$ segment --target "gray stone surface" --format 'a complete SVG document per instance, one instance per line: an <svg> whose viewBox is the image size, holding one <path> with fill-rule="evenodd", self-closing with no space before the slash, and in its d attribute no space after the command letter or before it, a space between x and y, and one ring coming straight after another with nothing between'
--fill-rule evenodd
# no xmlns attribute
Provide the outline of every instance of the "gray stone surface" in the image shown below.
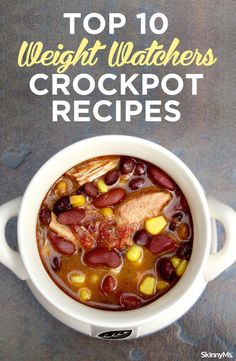
<svg viewBox="0 0 236 361"><path fill-rule="evenodd" d="M93 135L122 133L144 137L160 144L177 154L193 171L207 191L236 208L236 165L235 80L235 18L236 4L234 0L186 0L118 1L34 0L30 1L0 0L0 57L1 61L0 76L1 83L0 96L1 103L0 124L1 137L0 148L0 204L22 194L31 178L41 165L54 153L73 142ZM160 39L167 44L174 35L181 38L186 48L213 48L219 59L214 67L202 70L206 79L199 84L199 96L192 97L187 89L177 98L181 103L182 118L176 125L167 122L155 123L145 123L142 114L130 123L112 121L104 124L92 119L90 123L51 123L51 96L38 97L29 92L28 81L35 72L46 71L39 66L34 69L18 69L17 64L17 55L22 40L41 40L52 47L62 40L72 50L83 33L71 36L61 14L65 12L95 12L124 12L127 17L127 28L115 37L119 40L134 40L139 47L148 45L154 36L150 34L145 37L137 36L132 18L135 14L143 12L151 13L161 11L169 17L169 30ZM24 283L20 281L9 271L0 264L0 360L17 361L72 361L76 360L95 361L166 361L199 360L201 351L215 352L232 351L236 359L236 314L235 310L236 288L236 264L210 284L202 296L192 309L177 322L159 333L134 341L110 343L88 338L68 328L49 315L36 301ZM11 245L16 245L16 221L11 221L7 230ZM96 79L101 73L109 71L102 61L96 68L88 70ZM158 69L157 73L161 75L174 70L169 67ZM113 39L106 33L99 38L109 44ZM72 77L82 70L75 67L68 72ZM90 97L92 102L99 100L100 95L96 93ZM160 96L153 91L147 98L154 99ZM126 66L125 73L130 74L135 70ZM191 66L190 72L200 72L197 68ZM140 71L150 72L157 70L146 68ZM184 74L185 70L177 68L178 74ZM73 94L69 100L77 99ZM160 94L162 100L167 99Z"/></svg>

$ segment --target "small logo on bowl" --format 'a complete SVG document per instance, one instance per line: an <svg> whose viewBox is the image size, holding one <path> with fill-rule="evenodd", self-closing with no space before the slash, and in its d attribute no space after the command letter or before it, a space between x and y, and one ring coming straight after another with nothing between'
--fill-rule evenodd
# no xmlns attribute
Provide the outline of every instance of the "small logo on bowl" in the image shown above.
<svg viewBox="0 0 236 361"><path fill-rule="evenodd" d="M107 331L99 334L98 337L109 340L114 339L121 339L126 338L131 335L132 331L133 330L119 330L117 331Z"/></svg>

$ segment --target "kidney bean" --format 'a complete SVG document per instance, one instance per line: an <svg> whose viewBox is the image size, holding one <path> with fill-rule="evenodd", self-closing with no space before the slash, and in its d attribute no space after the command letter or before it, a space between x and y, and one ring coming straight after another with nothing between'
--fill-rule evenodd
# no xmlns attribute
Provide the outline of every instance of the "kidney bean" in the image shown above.
<svg viewBox="0 0 236 361"><path fill-rule="evenodd" d="M66 255L72 255L74 254L76 250L75 245L71 242L59 236L56 233L49 231L47 232L47 236L51 243L54 248L60 253Z"/></svg>
<svg viewBox="0 0 236 361"><path fill-rule="evenodd" d="M93 201L93 205L98 208L102 208L112 206L114 206L121 202L125 198L126 194L126 191L122 188L114 188L103 194L102 194Z"/></svg>
<svg viewBox="0 0 236 361"><path fill-rule="evenodd" d="M129 185L130 189L134 190L138 190L139 189L143 186L145 181L144 178L139 177L132 179L129 183Z"/></svg>
<svg viewBox="0 0 236 361"><path fill-rule="evenodd" d="M60 270L61 266L61 259L59 257L55 256L52 261L51 264L52 269L56 272Z"/></svg>
<svg viewBox="0 0 236 361"><path fill-rule="evenodd" d="M45 226L50 224L51 220L51 212L48 208L44 208L42 209L41 210L39 216L40 223Z"/></svg>
<svg viewBox="0 0 236 361"><path fill-rule="evenodd" d="M180 246L176 253L176 254L179 258L189 260L191 256L192 250L192 243L190 242L183 242Z"/></svg>
<svg viewBox="0 0 236 361"><path fill-rule="evenodd" d="M64 212L60 213L57 217L58 222L65 225L80 224L83 219L85 218L86 213L84 209L80 209L76 208L74 209L70 209Z"/></svg>
<svg viewBox="0 0 236 361"><path fill-rule="evenodd" d="M150 235L143 229L141 229L137 231L134 235L133 239L135 243L141 246L144 246L148 245L150 239Z"/></svg>
<svg viewBox="0 0 236 361"><path fill-rule="evenodd" d="M111 294L116 288L117 286L117 279L114 277L110 275L106 275L103 279L101 285L101 289L104 294L107 295Z"/></svg>
<svg viewBox="0 0 236 361"><path fill-rule="evenodd" d="M71 208L71 206L69 196L64 196L62 197L56 201L56 202L53 209L55 214L57 215Z"/></svg>
<svg viewBox="0 0 236 361"><path fill-rule="evenodd" d="M115 184L118 180L120 176L120 172L117 170L112 170L108 172L107 172L104 178L105 183L110 186L111 185Z"/></svg>
<svg viewBox="0 0 236 361"><path fill-rule="evenodd" d="M121 174L128 174L133 172L135 166L135 162L133 158L129 157L122 157L120 163L120 170Z"/></svg>
<svg viewBox="0 0 236 361"><path fill-rule="evenodd" d="M175 273L175 269L171 262L171 261L166 258L163 258L159 260L157 264L157 269L159 272L162 278L166 281L171 281L175 278L176 274Z"/></svg>
<svg viewBox="0 0 236 361"><path fill-rule="evenodd" d="M140 162L136 164L134 172L135 175L140 175L138 176L145 174L146 168L146 164L144 162Z"/></svg>
<svg viewBox="0 0 236 361"><path fill-rule="evenodd" d="M103 247L96 247L90 251L85 254L84 259L85 263L86 263L92 266L102 266L100 265L107 266L113 268L120 266L122 261L121 257L118 253L113 250L108 250L107 248Z"/></svg>
<svg viewBox="0 0 236 361"><path fill-rule="evenodd" d="M91 197L93 198L98 196L99 192L98 188L93 184L89 182L88 184L87 182L84 186L84 190L87 196Z"/></svg>
<svg viewBox="0 0 236 361"><path fill-rule="evenodd" d="M176 244L175 240L165 235L154 235L156 236L152 236L148 245L148 249L153 253L155 254L159 254L169 251L167 252L175 250L176 246Z"/></svg>
<svg viewBox="0 0 236 361"><path fill-rule="evenodd" d="M143 305L141 304L143 303L141 298L134 294L130 293L122 293L120 296L119 301L120 305L125 309L133 309L138 308Z"/></svg>
<svg viewBox="0 0 236 361"><path fill-rule="evenodd" d="M176 185L174 181L163 171L157 167L150 164L149 164L147 169L147 173L149 178L152 182L155 185L172 191L176 189Z"/></svg>
<svg viewBox="0 0 236 361"><path fill-rule="evenodd" d="M188 212L189 211L189 207L186 199L184 195L182 193L180 200L180 205L181 209L182 209Z"/></svg>
<svg viewBox="0 0 236 361"><path fill-rule="evenodd" d="M178 211L189 212L189 209L187 201L184 195L183 194L180 190L181 189L177 189L175 192L176 200L176 205L175 203L173 211ZM176 213L180 213L182 212L178 212Z"/></svg>

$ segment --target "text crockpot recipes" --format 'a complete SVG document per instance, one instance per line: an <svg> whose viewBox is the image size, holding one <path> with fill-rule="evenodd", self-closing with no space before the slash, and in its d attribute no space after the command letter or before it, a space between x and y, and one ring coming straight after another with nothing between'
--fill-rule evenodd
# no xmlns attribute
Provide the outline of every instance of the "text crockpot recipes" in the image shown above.
<svg viewBox="0 0 236 361"><path fill-rule="evenodd" d="M190 82L191 95L197 95L197 90L198 80L203 78L203 74L186 74L185 81L178 74L169 74L160 79L156 74L133 74L132 76L109 74L103 74L96 82L91 75L84 73L76 76L72 82L68 75L64 74L53 74L50 80L47 74L37 74L32 77L30 81L30 88L33 93L37 95L45 95L49 93L50 85L52 89L52 95L58 96L62 94L69 97L75 94L82 96L89 95L100 92L101 95L110 96L116 94L119 96L125 96L129 94L136 95L148 95L150 90L157 89L158 95L160 90L167 95L175 96L181 93L184 87L185 82ZM136 100L117 100L113 102L106 99L102 99L93 104L88 100L75 100L72 105L70 101L64 100L53 100L53 121L57 122L60 118L67 122L71 120L79 122L89 122L92 116L100 122L107 122L112 120L113 109L115 106L115 118L116 122L124 121L130 122L133 116L143 113L146 121L154 122L162 120L161 112L161 108L164 108L164 119L170 122L174 122L180 119L180 112L178 109L180 102L173 99L163 102L159 99L155 100L147 100L143 102ZM175 88L170 89L168 83L171 79L175 81ZM84 84L84 80L86 83L86 89L80 88L80 83ZM37 84L38 79L44 79L40 83L40 90ZM135 80L138 86L135 85Z"/></svg>

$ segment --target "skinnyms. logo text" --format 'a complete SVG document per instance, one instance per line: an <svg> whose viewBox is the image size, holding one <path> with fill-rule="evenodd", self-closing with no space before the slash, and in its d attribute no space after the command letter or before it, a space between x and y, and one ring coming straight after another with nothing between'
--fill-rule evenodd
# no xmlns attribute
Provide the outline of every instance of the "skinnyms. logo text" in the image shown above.
<svg viewBox="0 0 236 361"><path fill-rule="evenodd" d="M211 352L202 351L201 354L201 358L215 358L221 360L219 359L226 358L231 358L229 359L233 358L233 354L230 352L215 353Z"/></svg>

